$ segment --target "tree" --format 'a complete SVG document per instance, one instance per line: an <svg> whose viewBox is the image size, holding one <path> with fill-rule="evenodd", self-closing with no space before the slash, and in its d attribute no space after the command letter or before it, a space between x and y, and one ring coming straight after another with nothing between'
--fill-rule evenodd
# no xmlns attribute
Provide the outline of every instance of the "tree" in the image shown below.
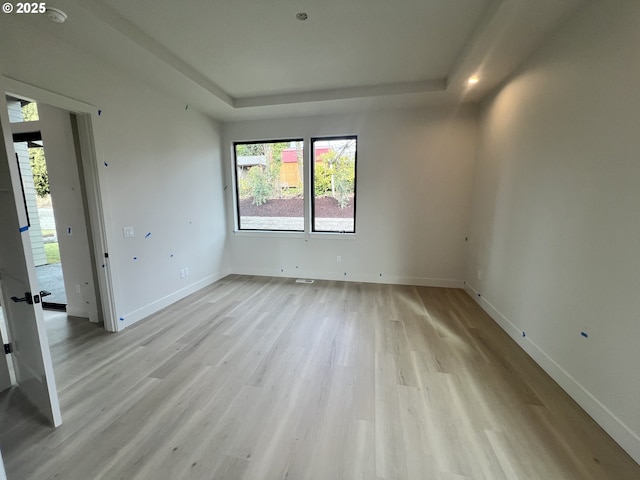
<svg viewBox="0 0 640 480"><path fill-rule="evenodd" d="M29 148L30 165L32 171L35 189L38 196L43 198L50 194L50 189L47 170L44 153L44 150L41 146L36 148Z"/></svg>
<svg viewBox="0 0 640 480"><path fill-rule="evenodd" d="M355 167L354 158L351 152L355 142L353 139L322 155L323 167L316 165L316 185L313 187L317 196L320 189L324 192L331 191L331 196L337 200L341 208L345 208L354 192L355 182Z"/></svg>
<svg viewBox="0 0 640 480"><path fill-rule="evenodd" d="M264 144L237 144L236 147L236 151L238 156L255 156L264 155Z"/></svg>
<svg viewBox="0 0 640 480"><path fill-rule="evenodd" d="M316 162L315 166L314 175L314 188L315 196L318 197L326 195L327 193L331 191L331 175L327 165L325 162Z"/></svg>
<svg viewBox="0 0 640 480"><path fill-rule="evenodd" d="M271 143L236 144L236 155L239 157L245 156L264 157L264 165L256 165L249 168L246 178L240 183L241 194L248 192L253 196L253 203L259 206L265 203L270 198L281 193L280 174L282 163L282 153L284 149L288 147L288 143L284 142Z"/></svg>
<svg viewBox="0 0 640 480"><path fill-rule="evenodd" d="M355 165L348 156L342 155L344 156L339 157L333 166L332 181L332 194L339 204L340 208L345 208L354 192L355 180Z"/></svg>
<svg viewBox="0 0 640 480"><path fill-rule="evenodd" d="M253 197L253 203L258 206L264 204L273 194L273 185L270 178L269 172L264 169L260 166L253 166L248 170L247 179L247 183Z"/></svg>
<svg viewBox="0 0 640 480"><path fill-rule="evenodd" d="M37 108L37 104L35 102L31 102L23 105L21 109L22 109L23 121L27 122L30 121L35 121L39 120L39 116Z"/></svg>

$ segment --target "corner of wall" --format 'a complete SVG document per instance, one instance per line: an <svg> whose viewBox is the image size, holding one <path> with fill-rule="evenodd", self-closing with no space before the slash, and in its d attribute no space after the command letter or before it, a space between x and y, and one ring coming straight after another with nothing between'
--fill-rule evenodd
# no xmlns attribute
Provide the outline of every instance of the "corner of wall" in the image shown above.
<svg viewBox="0 0 640 480"><path fill-rule="evenodd" d="M463 289L526 353L606 431L636 462L640 462L640 437L604 405L588 390L573 377L546 352L504 315L487 299L465 280Z"/></svg>

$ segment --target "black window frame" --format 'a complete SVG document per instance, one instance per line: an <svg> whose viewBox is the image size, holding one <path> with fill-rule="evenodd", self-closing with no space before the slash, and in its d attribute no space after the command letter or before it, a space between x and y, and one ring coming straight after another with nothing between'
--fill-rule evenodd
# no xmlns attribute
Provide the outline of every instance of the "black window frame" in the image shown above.
<svg viewBox="0 0 640 480"><path fill-rule="evenodd" d="M237 154L237 145L244 145L267 144L299 142L303 144L303 159L306 153L304 150L305 144L304 138L286 138L284 139L275 139L248 141L235 141L232 143L233 147L234 169L233 173L235 181L235 195L237 231L246 232L292 233L304 233L306 230L306 221L305 212L303 209L303 225L302 230L268 229L242 228L240 212L239 179L238 175ZM303 181L302 189L303 195L303 206L305 200L305 186ZM303 160L303 179L305 179L304 168L305 163Z"/></svg>
<svg viewBox="0 0 640 480"><path fill-rule="evenodd" d="M357 190L358 140L358 135L352 134L350 135L339 135L329 136L311 137L309 147L310 193L310 199L311 203L310 208L310 233L330 234L347 235L355 235L357 230L356 225ZM354 157L354 184L353 207L353 231L320 230L316 229L315 222L315 168L316 164L315 153L315 141L331 141L333 140L355 140L356 145Z"/></svg>

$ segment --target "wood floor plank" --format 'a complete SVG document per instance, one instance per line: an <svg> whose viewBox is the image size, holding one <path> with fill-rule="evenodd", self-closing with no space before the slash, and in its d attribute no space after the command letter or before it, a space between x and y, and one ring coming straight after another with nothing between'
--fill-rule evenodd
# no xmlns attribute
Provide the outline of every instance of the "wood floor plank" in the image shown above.
<svg viewBox="0 0 640 480"><path fill-rule="evenodd" d="M297 285L292 279L232 275L114 335L81 319L60 317L47 324L64 425L53 430L15 388L0 394L0 443L9 479L74 479L359 480L566 480L639 480L640 467L489 318L463 290L325 281Z"/></svg>

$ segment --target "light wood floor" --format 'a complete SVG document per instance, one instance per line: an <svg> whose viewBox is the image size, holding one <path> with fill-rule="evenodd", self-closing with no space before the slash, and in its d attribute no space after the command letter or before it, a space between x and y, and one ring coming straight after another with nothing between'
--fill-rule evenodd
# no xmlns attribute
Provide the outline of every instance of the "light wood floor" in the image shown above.
<svg viewBox="0 0 640 480"><path fill-rule="evenodd" d="M14 390L0 396L0 444L10 480L25 479L293 479L428 479L548 480L573 479L640 479L640 468L461 290L318 281L311 285L296 284L290 279L231 276L118 334L109 334L78 318L48 322L64 424L55 430L45 425Z"/></svg>

